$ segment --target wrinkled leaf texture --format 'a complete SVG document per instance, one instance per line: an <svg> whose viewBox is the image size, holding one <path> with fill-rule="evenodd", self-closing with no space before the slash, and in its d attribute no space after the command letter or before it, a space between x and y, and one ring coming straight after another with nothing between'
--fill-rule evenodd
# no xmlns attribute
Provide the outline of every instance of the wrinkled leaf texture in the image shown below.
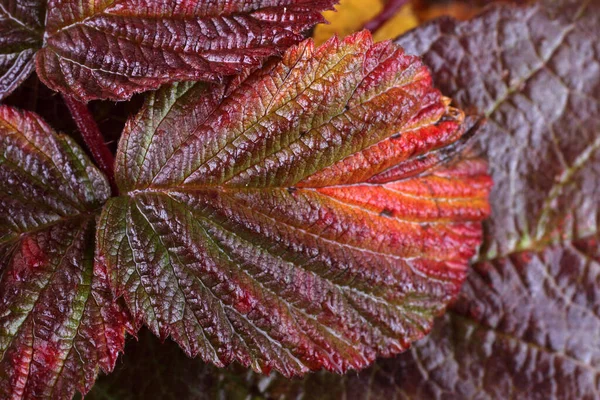
<svg viewBox="0 0 600 400"><path fill-rule="evenodd" d="M35 68L34 57L37 50L41 47L44 19L44 7L42 2L24 2L16 0L0 0L0 101L4 98L26 79Z"/></svg>
<svg viewBox="0 0 600 400"><path fill-rule="evenodd" d="M127 100L134 94L156 88L165 83L187 80L220 81L223 77L237 74L249 68L256 68L268 57L281 53L304 38L304 32L323 20L320 12L331 8L336 0L219 0L215 1L193 0L178 1L172 0L91 0L81 1L65 0L33 1L1 0L0 5L0 99L4 98L28 76L35 66L40 79L51 88L84 101L96 99Z"/></svg>
<svg viewBox="0 0 600 400"><path fill-rule="evenodd" d="M219 80L224 76L237 74L250 67L256 67L268 57L282 52L287 48L303 39L303 32L322 20L321 11L332 6L335 0L219 0L215 1L193 0L178 1L172 0L141 1L137 0L50 0L48 4L44 47L36 54L37 72L41 79L51 88L84 100L101 99L125 100L135 93L157 88L164 83L186 80Z"/></svg>
<svg viewBox="0 0 600 400"><path fill-rule="evenodd" d="M119 306L113 303L106 272L94 266L94 247L95 219L101 206L110 193L107 181L70 137L57 134L35 114L0 105L0 294L0 398L71 398L77 389L85 393L90 389L100 368L106 372L112 370L119 351L123 348L127 316Z"/></svg>
<svg viewBox="0 0 600 400"><path fill-rule="evenodd" d="M268 398L320 398L326 387L339 389L330 398L345 394L348 399L370 396L374 398L459 399L596 399L600 394L600 321L599 317L600 245L599 221L600 199L600 43L592 39L600 36L600 4L592 2L547 3L526 7L495 6L467 23L445 18L425 25L397 40L409 53L420 54L431 68L436 83L463 108L482 113L489 119L478 139L479 152L488 157L495 184L491 194L492 216L485 224L486 238L482 251L457 301L435 327L431 335L396 360L383 360L354 378L344 379L325 374L291 385L283 380L274 381L265 392Z"/></svg>
<svg viewBox="0 0 600 400"><path fill-rule="evenodd" d="M444 18L422 26L397 40L409 53L422 54L441 90L455 97L462 107L485 114L489 118L478 141L479 152L488 157L495 184L491 194L492 216L485 224L486 236L482 250L455 305L437 322L431 334L395 359L382 360L360 373L340 376L323 372L290 381L275 374L269 377L252 376L234 371L213 371L211 366L196 365L196 373L206 382L210 374L219 382L217 394L231 398L304 399L365 398L414 399L595 399L599 397L600 323L599 319L600 239L598 216L600 209L600 109L599 42L590 39L600 36L600 11L594 2L548 2L528 7L496 6L467 23ZM136 377L135 360L126 358L116 375L99 381L102 392L119 394L128 399L140 398L118 379ZM192 382L186 391L188 399L212 398L202 394ZM175 352L167 357L173 367L184 363ZM173 382L164 374L161 386L166 392Z"/></svg>
<svg viewBox="0 0 600 400"><path fill-rule="evenodd" d="M336 38L316 50L311 39L287 51L282 61L275 60L233 87L183 83L157 91L125 129L118 151L116 177L122 196L109 200L102 214L98 236L98 259L107 270L117 295L123 296L137 324L145 323L161 339L170 335L189 354L223 367L235 360L262 373L275 369L288 376L322 368L339 372L368 365L377 355L389 356L404 350L429 331L432 320L457 293L465 277L467 263L481 241L481 221L488 213L487 195L491 184L484 162L468 160L450 169L433 169L462 144L462 117L433 86L426 66L391 43L374 44L368 31L339 42Z"/></svg>

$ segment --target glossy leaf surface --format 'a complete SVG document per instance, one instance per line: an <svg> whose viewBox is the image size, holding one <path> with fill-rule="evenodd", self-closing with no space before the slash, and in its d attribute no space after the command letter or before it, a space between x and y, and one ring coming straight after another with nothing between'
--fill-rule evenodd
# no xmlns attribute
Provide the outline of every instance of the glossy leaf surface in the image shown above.
<svg viewBox="0 0 600 400"><path fill-rule="evenodd" d="M420 61L390 43L373 44L369 33L360 33L340 42L333 40L315 50L311 40L289 50L281 62L273 61L231 90L184 83L156 92L126 128L118 152L117 181L124 196L110 200L103 211L98 236L98 257L108 271L117 295L123 295L137 323L143 322L160 337L172 336L187 353L222 366L236 360L264 373L273 368L288 376L322 368L340 372L365 366L378 355L392 355L404 350L429 330L433 318L459 290L469 261L481 239L480 221L488 214L487 195L491 183L484 162L466 161L451 169L431 169L447 159L462 138L462 113L448 107L448 102L431 84L429 73Z"/></svg>
<svg viewBox="0 0 600 400"><path fill-rule="evenodd" d="M43 35L43 28L45 13L45 8L41 1L34 1L24 2L16 0L0 0L0 100L9 95L19 84L25 80L34 69L34 54L41 46Z"/></svg>
<svg viewBox="0 0 600 400"><path fill-rule="evenodd" d="M34 114L3 106L0 110L0 294L0 397L14 399L53 398L69 398L78 390L85 393L90 389L99 370L110 371L124 343L126 315L113 301L105 271L93 266L95 221L99 208L110 194L107 182L72 139L54 133L49 126Z"/></svg>
<svg viewBox="0 0 600 400"><path fill-rule="evenodd" d="M600 322L594 312L599 305L596 293L600 267L600 240L596 237L548 247L541 252L529 251L475 265L454 308L437 321L431 334L412 349L394 359L382 360L359 374L350 373L343 376L327 373L317 373L302 379L289 380L277 375L266 377L245 373L238 368L223 370L187 358L170 344L163 345L146 339L143 344L128 345L124 361L115 374L99 379L98 388L91 391L92 399L118 398L132 400L145 398L144 393L159 393L166 398L174 392L182 399L245 399L250 395L258 399L461 399L473 397L479 399L595 399L599 392L596 384L597 366L593 361L598 358ZM149 374L148 367L157 364L169 371L151 380L139 392L139 386L132 383L142 381ZM153 349L129 354L130 346L136 349Z"/></svg>
<svg viewBox="0 0 600 400"><path fill-rule="evenodd" d="M155 0L151 1L125 0L90 0L81 2L70 0L49 0L44 47L37 55L37 71L41 79L51 88L84 100L101 99L125 100L135 93L157 88L164 83L186 80L201 80L216 81L225 76L237 74L249 67L256 67L269 56L280 53L303 38L303 32L322 20L320 12L331 7L335 0L262 0L258 1L232 0L203 1L199 0Z"/></svg>
<svg viewBox="0 0 600 400"><path fill-rule="evenodd" d="M266 398L329 398L450 399L596 399L599 395L600 326L598 289L600 262L598 223L600 175L599 120L600 75L593 73L599 69L599 43L589 39L598 35L600 11L593 1L564 6L494 7L468 23L444 19L423 26L398 40L409 51L421 54L433 70L434 79L465 108L484 111L489 120L479 141L480 151L488 156L495 184L491 194L492 216L485 224L488 233L483 250L456 303L437 323L431 335L394 360L383 360L356 376L340 377L330 374L320 374L294 381L258 378L249 390L260 390Z"/></svg>

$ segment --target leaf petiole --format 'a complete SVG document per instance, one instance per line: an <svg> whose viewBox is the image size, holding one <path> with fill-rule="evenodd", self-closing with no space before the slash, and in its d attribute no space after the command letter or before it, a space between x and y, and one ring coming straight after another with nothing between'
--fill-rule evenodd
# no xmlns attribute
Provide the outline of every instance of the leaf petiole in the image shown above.
<svg viewBox="0 0 600 400"><path fill-rule="evenodd" d="M78 128L95 162L99 168L107 177L109 181L113 195L119 195L114 176L114 156L106 144L99 128L88 108L86 104L81 102L73 97L63 94L63 98L70 112L72 117Z"/></svg>

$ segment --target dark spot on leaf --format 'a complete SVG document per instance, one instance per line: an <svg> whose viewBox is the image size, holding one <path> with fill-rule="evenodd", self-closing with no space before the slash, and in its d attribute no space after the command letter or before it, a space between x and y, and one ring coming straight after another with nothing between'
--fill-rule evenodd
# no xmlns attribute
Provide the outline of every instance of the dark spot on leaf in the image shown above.
<svg viewBox="0 0 600 400"><path fill-rule="evenodd" d="M393 210L392 210L388 208L384 208L380 213L379 215L384 217L388 217L388 218L393 216Z"/></svg>

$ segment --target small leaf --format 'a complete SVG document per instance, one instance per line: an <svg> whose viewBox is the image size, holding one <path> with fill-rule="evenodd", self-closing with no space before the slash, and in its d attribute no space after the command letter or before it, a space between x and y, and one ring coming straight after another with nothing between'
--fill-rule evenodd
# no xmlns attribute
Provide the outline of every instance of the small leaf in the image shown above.
<svg viewBox="0 0 600 400"><path fill-rule="evenodd" d="M41 46L42 42L44 17L45 9L41 1L32 1L26 2L6 0L0 0L0 101L7 96L22 82L27 78L34 68L34 54Z"/></svg>
<svg viewBox="0 0 600 400"><path fill-rule="evenodd" d="M37 55L37 72L41 79L51 88L84 100L101 99L125 100L135 93L157 88L164 83L186 80L202 80L215 81L225 76L237 74L249 67L256 67L268 57L280 53L303 38L303 32L322 20L320 11L330 8L336 0L264 0L258 1L234 0L198 1L157 0L141 2L137 0L116 1L112 0L100 1L49 0L44 47Z"/></svg>
<svg viewBox="0 0 600 400"><path fill-rule="evenodd" d="M125 312L113 302L105 270L94 266L94 234L97 211L110 194L106 180L70 138L56 134L37 115L4 106L0 108L0 294L0 394L11 399L50 398L69 398L78 390L85 394L91 387L100 367L107 372L113 368L118 352L122 349L127 321Z"/></svg>
<svg viewBox="0 0 600 400"><path fill-rule="evenodd" d="M161 338L171 335L189 355L198 355L220 366L235 360L264 373L273 368L288 376L322 368L340 372L365 366L378 355L388 356L402 351L428 331L434 315L441 313L460 288L469 258L473 256L482 236L480 222L488 213L487 196L490 185L484 162L464 162L452 169L430 169L446 159L462 134L462 113L448 107L448 100L432 87L428 71L416 57L410 57L390 43L373 44L368 31L339 42L335 38L316 50L310 40L290 49L281 61L273 61L226 94L223 87L181 84L155 92L124 131L117 157L117 181L123 197L110 199L103 212L98 233L98 256L108 270L117 295L123 295L137 323L143 322Z"/></svg>

